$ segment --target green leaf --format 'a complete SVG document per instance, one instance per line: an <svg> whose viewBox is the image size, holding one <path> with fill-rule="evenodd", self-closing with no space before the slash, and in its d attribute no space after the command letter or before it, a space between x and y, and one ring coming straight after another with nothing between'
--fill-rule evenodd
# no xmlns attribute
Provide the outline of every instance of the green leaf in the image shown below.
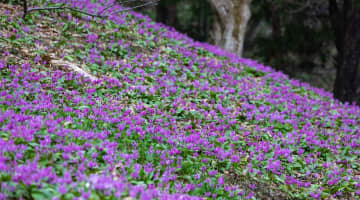
<svg viewBox="0 0 360 200"><path fill-rule="evenodd" d="M74 58L72 56L66 55L68 56L64 56L65 59L70 61L74 61Z"/></svg>
<svg viewBox="0 0 360 200"><path fill-rule="evenodd" d="M46 190L45 189L46 193L38 190L32 190L31 193L31 197L35 200L40 200L49 199L53 196L50 190Z"/></svg>
<svg viewBox="0 0 360 200"><path fill-rule="evenodd" d="M12 41L16 40L16 35L12 35L8 38Z"/></svg>

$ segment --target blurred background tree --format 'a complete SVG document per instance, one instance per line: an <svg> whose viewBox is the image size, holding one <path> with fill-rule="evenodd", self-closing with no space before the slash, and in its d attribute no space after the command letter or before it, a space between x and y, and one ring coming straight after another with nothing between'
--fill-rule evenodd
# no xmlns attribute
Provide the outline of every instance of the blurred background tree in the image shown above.
<svg viewBox="0 0 360 200"><path fill-rule="evenodd" d="M252 4L252 9L253 15L250 21L245 42L245 57L253 58L284 72L294 78L309 82L316 86L324 88L329 91L333 91L334 73L334 61L333 57L336 52L332 39L332 34L327 14L328 10L326 5L323 0L310 2L306 0L297 0L299 1L285 0L274 1L268 0L258 0Z"/></svg>
<svg viewBox="0 0 360 200"><path fill-rule="evenodd" d="M167 1L160 1L156 7L156 21L158 21L163 23L167 25L178 27L179 25L177 7L178 1L174 0L171 0Z"/></svg>
<svg viewBox="0 0 360 200"><path fill-rule="evenodd" d="M329 0L329 16L334 37L335 45L337 50L336 63L336 77L334 87L334 96L343 101L351 101L358 100L359 96L359 87L360 79L359 75L360 55L360 0L342 0L344 1Z"/></svg>
<svg viewBox="0 0 360 200"><path fill-rule="evenodd" d="M242 56L245 38L247 27L248 22L251 16L251 12L250 8L251 0L207 0L211 5L214 19L211 33L211 42L217 46L236 54Z"/></svg>
<svg viewBox="0 0 360 200"><path fill-rule="evenodd" d="M210 38L210 31L212 26L213 18L211 6L207 0L197 0L193 1L189 0L161 0L155 8L147 8L142 10L142 12L149 15L153 19L166 25L173 27L177 30L188 35L198 41L208 42Z"/></svg>

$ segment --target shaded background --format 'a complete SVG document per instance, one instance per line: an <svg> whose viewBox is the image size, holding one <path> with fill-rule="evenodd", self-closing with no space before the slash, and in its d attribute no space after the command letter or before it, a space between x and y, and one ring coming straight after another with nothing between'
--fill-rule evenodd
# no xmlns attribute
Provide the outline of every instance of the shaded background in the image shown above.
<svg viewBox="0 0 360 200"><path fill-rule="evenodd" d="M251 5L252 14L247 29L243 56L249 58L255 59L287 74L291 77L307 82L313 86L321 88L331 92L334 90L334 84L336 76L336 58L337 52L334 36L329 18L329 12L327 0L311 1L301 0L297 1L283 0L278 1L266 0L255 0ZM144 14L148 14L152 18L157 21L173 27L179 31L199 41L212 43L209 34L212 27L213 19L213 14L208 0L161 0L159 4L153 7L146 8L141 10ZM353 100L360 103L360 74L357 73L356 84L357 88L353 95Z"/></svg>

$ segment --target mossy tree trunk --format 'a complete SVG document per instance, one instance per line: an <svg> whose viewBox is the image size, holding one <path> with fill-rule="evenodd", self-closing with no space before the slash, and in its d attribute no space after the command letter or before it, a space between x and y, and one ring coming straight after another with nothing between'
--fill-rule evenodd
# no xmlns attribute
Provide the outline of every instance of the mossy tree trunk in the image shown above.
<svg viewBox="0 0 360 200"><path fill-rule="evenodd" d="M237 55L242 56L244 43L247 24L251 16L250 4L252 0L209 0L213 10L214 14L214 20L213 29L211 32L211 39L214 44L224 49L237 54Z"/></svg>

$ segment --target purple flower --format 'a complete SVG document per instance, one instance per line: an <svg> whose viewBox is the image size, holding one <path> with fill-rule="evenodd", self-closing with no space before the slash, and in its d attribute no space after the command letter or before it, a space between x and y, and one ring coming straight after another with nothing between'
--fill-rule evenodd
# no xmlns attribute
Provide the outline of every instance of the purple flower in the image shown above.
<svg viewBox="0 0 360 200"><path fill-rule="evenodd" d="M60 194L66 194L67 193L67 189L65 184L61 184L60 186L59 184L59 190L58 190Z"/></svg>
<svg viewBox="0 0 360 200"><path fill-rule="evenodd" d="M223 185L225 183L225 179L224 176L221 176L218 180L218 185Z"/></svg>
<svg viewBox="0 0 360 200"><path fill-rule="evenodd" d="M89 43L93 43L97 41L98 39L98 35L96 34L89 34L86 36L87 38L86 42Z"/></svg>
<svg viewBox="0 0 360 200"><path fill-rule="evenodd" d="M34 62L37 63L41 60L41 57L37 55L34 59Z"/></svg>
<svg viewBox="0 0 360 200"><path fill-rule="evenodd" d="M139 178L139 174L141 169L142 169L142 165L138 164L135 164L133 167L134 171L131 175L133 179Z"/></svg>
<svg viewBox="0 0 360 200"><path fill-rule="evenodd" d="M209 176L214 176L218 173L217 172L216 170L212 170L210 171L209 172Z"/></svg>

